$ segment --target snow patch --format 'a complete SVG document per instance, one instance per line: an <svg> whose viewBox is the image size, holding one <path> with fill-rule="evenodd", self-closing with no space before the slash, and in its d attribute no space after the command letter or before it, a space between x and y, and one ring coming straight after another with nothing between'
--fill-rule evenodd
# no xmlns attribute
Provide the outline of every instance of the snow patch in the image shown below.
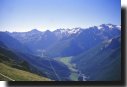
<svg viewBox="0 0 127 87"><path fill-rule="evenodd" d="M107 25L111 30L113 27L113 25Z"/></svg>
<svg viewBox="0 0 127 87"><path fill-rule="evenodd" d="M121 26L117 25L116 27L120 30L121 30Z"/></svg>
<svg viewBox="0 0 127 87"><path fill-rule="evenodd" d="M97 26L97 27L99 30L103 28L102 26Z"/></svg>

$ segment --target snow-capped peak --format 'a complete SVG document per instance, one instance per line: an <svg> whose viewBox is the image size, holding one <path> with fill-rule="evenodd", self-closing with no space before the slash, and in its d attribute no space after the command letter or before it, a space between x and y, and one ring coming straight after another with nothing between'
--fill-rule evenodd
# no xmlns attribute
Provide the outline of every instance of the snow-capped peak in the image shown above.
<svg viewBox="0 0 127 87"><path fill-rule="evenodd" d="M120 30L121 30L121 26L119 25L115 26Z"/></svg>
<svg viewBox="0 0 127 87"><path fill-rule="evenodd" d="M81 28L75 28L71 29L58 29L53 32L58 32L62 34L62 33L67 34L75 34L81 30Z"/></svg>
<svg viewBox="0 0 127 87"><path fill-rule="evenodd" d="M101 30L108 29L119 29L120 31L121 27L122 26L119 26L111 24L103 24L96 27L100 30L103 29Z"/></svg>
<svg viewBox="0 0 127 87"><path fill-rule="evenodd" d="M71 34L75 34L79 32L80 32L81 28L73 28L75 29L70 29L68 32Z"/></svg>
<svg viewBox="0 0 127 87"><path fill-rule="evenodd" d="M99 30L103 28L102 26L97 26L97 27Z"/></svg>
<svg viewBox="0 0 127 87"><path fill-rule="evenodd" d="M112 24L110 24L107 25L109 28L110 29L114 28Z"/></svg>

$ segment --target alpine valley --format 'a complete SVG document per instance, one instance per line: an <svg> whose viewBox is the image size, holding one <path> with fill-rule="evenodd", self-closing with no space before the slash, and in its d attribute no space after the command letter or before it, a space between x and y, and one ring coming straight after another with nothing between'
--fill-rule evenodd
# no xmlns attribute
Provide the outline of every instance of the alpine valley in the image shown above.
<svg viewBox="0 0 127 87"><path fill-rule="evenodd" d="M4 80L11 81L9 80L20 81L116 81L121 80L121 26L110 24L103 24L99 26L95 26L87 28L83 28L63 29L57 29L53 31L48 30L43 32L36 29L26 32L7 32L9 31L4 32L0 31L0 80Z"/></svg>

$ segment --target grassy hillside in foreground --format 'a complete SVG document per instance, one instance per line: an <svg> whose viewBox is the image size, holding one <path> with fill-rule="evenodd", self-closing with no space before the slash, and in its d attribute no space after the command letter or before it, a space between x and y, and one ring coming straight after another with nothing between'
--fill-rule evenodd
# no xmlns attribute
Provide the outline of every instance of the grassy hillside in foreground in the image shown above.
<svg viewBox="0 0 127 87"><path fill-rule="evenodd" d="M11 81L11 80L7 78L0 74L0 81Z"/></svg>
<svg viewBox="0 0 127 87"><path fill-rule="evenodd" d="M59 62L52 59L49 60L48 57L40 57L28 54L21 53L13 51L8 48L4 45L5 44L1 42L0 45L0 63L2 63L8 66L18 69L29 72L35 74L39 75L43 77L49 78L53 80L71 80L69 79L70 71L67 66L62 63Z"/></svg>
<svg viewBox="0 0 127 87"><path fill-rule="evenodd" d="M42 76L36 75L38 74L31 73L31 70L28 63L24 60L22 59L12 51L5 46L1 41L0 44L0 81L14 81L12 80L17 81L49 81L49 79L45 78Z"/></svg>
<svg viewBox="0 0 127 87"><path fill-rule="evenodd" d="M50 81L50 79L43 77L40 76L32 73L21 70L14 68L13 68L2 63L0 63L0 73L4 75L7 76L5 77L4 76L0 75L0 80L4 80L9 81L9 79L7 78L5 78L8 77L12 79L18 81Z"/></svg>

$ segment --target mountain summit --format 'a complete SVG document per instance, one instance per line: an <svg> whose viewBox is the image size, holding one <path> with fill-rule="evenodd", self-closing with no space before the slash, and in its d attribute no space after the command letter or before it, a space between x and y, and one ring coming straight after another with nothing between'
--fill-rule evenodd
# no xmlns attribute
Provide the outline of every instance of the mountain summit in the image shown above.
<svg viewBox="0 0 127 87"><path fill-rule="evenodd" d="M81 28L65 29L59 29L52 31L49 30L45 31L42 32L36 29L34 29L28 32L24 32L20 33L18 32L14 33L10 33L11 36L16 39L22 43L30 49L39 55L41 55L41 51L46 50L50 56L55 56L53 57L60 56L68 56L77 55L82 52L89 49L89 48L93 47L93 44L96 45L105 40L112 39L110 38L117 37L121 33L120 29L121 28L116 25L110 24L103 24L99 26L96 26L88 28ZM77 51L72 51L75 49L77 49Z"/></svg>
<svg viewBox="0 0 127 87"><path fill-rule="evenodd" d="M38 30L36 30L38 29L34 29L28 32L42 32Z"/></svg>
<svg viewBox="0 0 127 87"><path fill-rule="evenodd" d="M34 29L28 32L12 32L14 33L6 32L0 32L0 44L1 48L0 57L0 61L5 61L5 58L9 59L7 58L13 58L8 61L12 64L15 63L16 67L21 70L21 67L16 65L24 65L29 66L27 70L28 71L30 67L30 72L55 80L61 81L65 80L68 81L87 81L85 80L94 81L107 81L111 80L115 81L120 79L121 75L120 69L121 65L121 38L121 26L114 25L110 24L103 24L99 26L95 26L87 28L60 29L58 29L54 31L47 30L42 32L36 29ZM10 53L14 52L16 56L16 57L12 56ZM89 77L85 79L83 79L85 77ZM10 51L8 52L4 52L5 51ZM19 59L17 59L17 56L18 56ZM5 55L7 56L3 56L3 54ZM2 51L3 53L1 56ZM23 69L25 68L26 69L24 66Z"/></svg>

